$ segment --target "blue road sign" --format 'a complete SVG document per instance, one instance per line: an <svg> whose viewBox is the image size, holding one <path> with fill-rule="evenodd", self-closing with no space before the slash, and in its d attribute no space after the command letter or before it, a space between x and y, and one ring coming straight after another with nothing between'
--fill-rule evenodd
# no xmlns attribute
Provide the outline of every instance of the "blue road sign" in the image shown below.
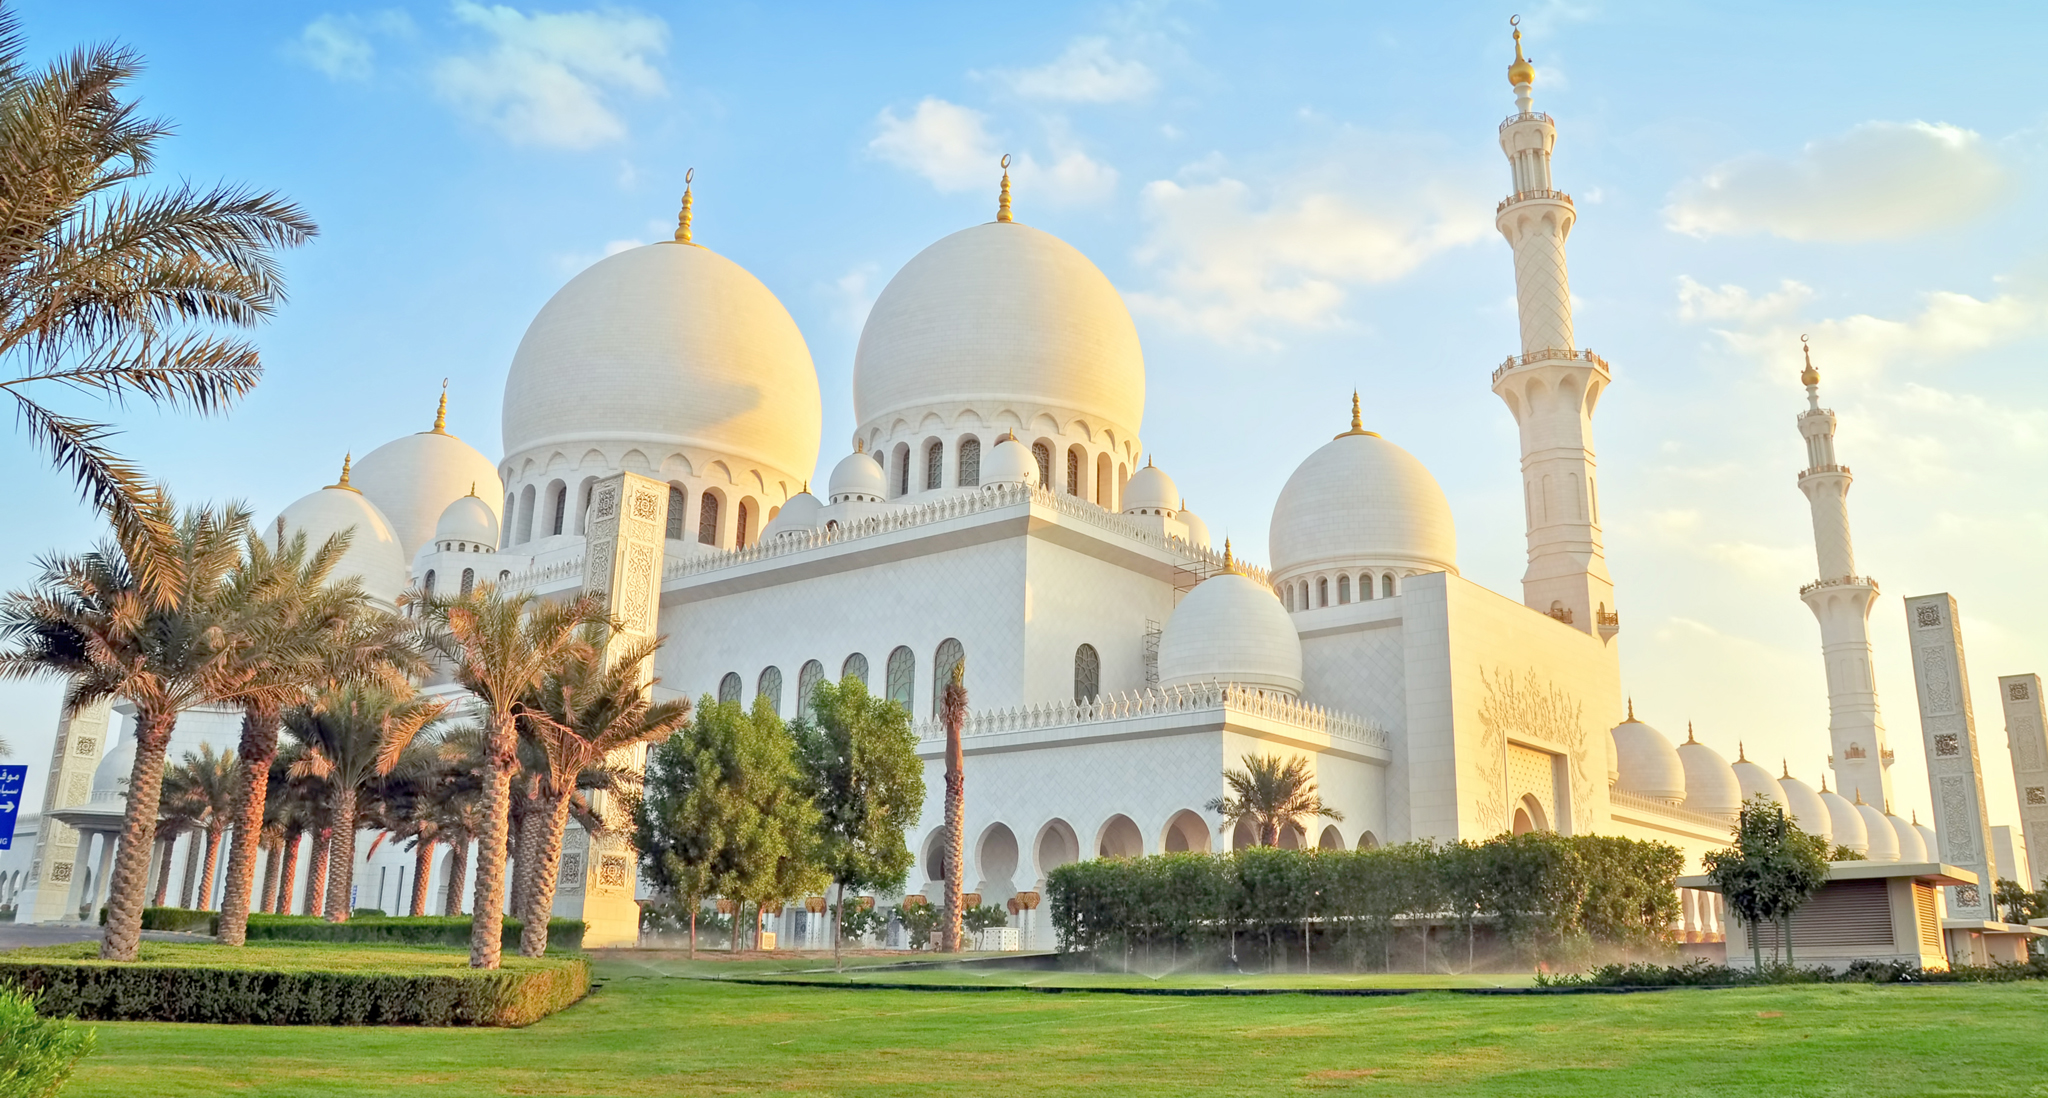
<svg viewBox="0 0 2048 1098"><path fill-rule="evenodd" d="M12 842L27 770L27 765L0 765L0 850L11 849Z"/></svg>

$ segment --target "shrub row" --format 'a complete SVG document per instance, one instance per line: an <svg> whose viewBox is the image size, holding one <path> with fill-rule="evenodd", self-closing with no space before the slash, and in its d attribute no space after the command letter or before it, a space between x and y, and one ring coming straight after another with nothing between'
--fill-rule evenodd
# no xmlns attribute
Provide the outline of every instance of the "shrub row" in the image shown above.
<svg viewBox="0 0 2048 1098"><path fill-rule="evenodd" d="M1799 967L1787 964L1767 964L1761 969L1733 968L1698 959L1676 966L1639 963L1605 965L1582 974L1538 975L1537 985L1555 987L1658 987L1762 985L1825 983L1997 983L2048 979L2048 960L2036 958L2026 963L1997 963L1985 966L1963 965L1945 969L1928 969L1902 962L1859 960L1838 971L1826 966Z"/></svg>
<svg viewBox="0 0 2048 1098"><path fill-rule="evenodd" d="M149 931L164 931L216 935L218 913L204 910L167 907L144 907L141 929ZM108 909L103 905L98 912L98 924L104 927L108 918Z"/></svg>
<svg viewBox="0 0 2048 1098"><path fill-rule="evenodd" d="M470 943L472 920L463 916L356 917L345 923L328 923L323 917L307 915L257 915L249 916L247 936L250 940L281 940L402 945L443 945L467 948ZM586 926L582 920L551 919L548 926L550 950L580 950ZM506 949L517 949L523 924L517 919L505 919L502 940ZM217 913L208 933L217 933Z"/></svg>
<svg viewBox="0 0 2048 1098"><path fill-rule="evenodd" d="M1047 877L1051 916L1061 950L1213 952L1251 934L1271 948L1311 936L1361 957L1380 955L1399 927L1421 921L1448 921L1468 931L1480 921L1517 962L1581 963L1599 949L1668 949L1678 909L1675 879L1683 864L1681 852L1667 844L1606 836L1560 836L1547 832L1441 845L1425 841L1356 852L1257 848L1226 855L1172 854L1133 859L1100 859L1060 866Z"/></svg>

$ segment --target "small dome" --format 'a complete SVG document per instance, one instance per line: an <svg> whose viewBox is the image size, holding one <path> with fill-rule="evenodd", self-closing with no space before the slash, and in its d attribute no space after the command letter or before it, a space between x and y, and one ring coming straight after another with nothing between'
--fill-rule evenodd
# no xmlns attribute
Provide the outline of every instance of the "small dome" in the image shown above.
<svg viewBox="0 0 2048 1098"><path fill-rule="evenodd" d="M444 430L446 399L444 394L441 413L436 417L435 429L404 436L381 445L354 463L351 484L377 506L398 538L403 556L408 561L427 545L440 517L451 502L471 493L482 498L491 512L493 529L497 529L504 493L497 468L487 456Z"/></svg>
<svg viewBox="0 0 2048 1098"><path fill-rule="evenodd" d="M831 473L828 482L828 496L831 503L850 501L877 502L887 499L887 478L881 465L872 457L859 449L840 460Z"/></svg>
<svg viewBox="0 0 2048 1098"><path fill-rule="evenodd" d="M1941 861L1937 832L1933 828L1917 823L1917 814L1912 826L1921 838L1926 854L1926 861L1937 862Z"/></svg>
<svg viewBox="0 0 2048 1098"><path fill-rule="evenodd" d="M411 584L409 564L400 542L383 513L363 494L350 485L350 471L345 463L341 482L302 497L284 509L280 516L288 533L304 531L312 548L341 531L352 531L349 547L332 574L336 579L359 575L366 593L390 603Z"/></svg>
<svg viewBox="0 0 2048 1098"><path fill-rule="evenodd" d="M1688 741L1674 748L1684 768L1686 793L1684 807L1690 811L1731 818L1739 813L1742 797L1740 786L1729 763L1713 749L1695 740L1689 727Z"/></svg>
<svg viewBox="0 0 2048 1098"><path fill-rule="evenodd" d="M1634 718L1631 705L1629 719L1613 728L1610 733L1615 751L1617 779L1615 786L1617 791L1675 804L1682 802L1687 794L1684 765L1668 739L1654 728Z"/></svg>
<svg viewBox="0 0 2048 1098"><path fill-rule="evenodd" d="M1176 485L1165 472L1153 466L1148 460L1147 465L1137 471L1125 485L1123 500L1125 513L1151 514L1156 513L1174 514L1180 511L1182 501Z"/></svg>
<svg viewBox="0 0 2048 1098"><path fill-rule="evenodd" d="M119 737L117 744L99 762L92 775L90 801L95 802L124 801L130 786L137 748L136 738L131 732Z"/></svg>
<svg viewBox="0 0 2048 1098"><path fill-rule="evenodd" d="M482 547L488 552L497 545L499 530L498 516L486 500L475 495L466 495L448 504L436 524L433 539L437 548L451 542Z"/></svg>
<svg viewBox="0 0 2048 1098"><path fill-rule="evenodd" d="M1907 863L1925 862L1932 860L1924 842L1915 826L1907 820L1894 814L1888 814L1886 818L1898 838L1899 852L1899 861Z"/></svg>
<svg viewBox="0 0 2048 1098"><path fill-rule="evenodd" d="M784 504L762 532L761 539L766 541L787 533L797 533L815 530L820 525L819 518L824 505L806 490L794 496Z"/></svg>
<svg viewBox="0 0 2048 1098"><path fill-rule="evenodd" d="M1176 517L1188 530L1188 542L1199 547L1208 547L1211 543L1211 537L1205 522L1193 512L1184 508L1177 513Z"/></svg>
<svg viewBox="0 0 2048 1098"><path fill-rule="evenodd" d="M1746 759L1745 755L1739 750L1738 761L1731 766L1744 802L1760 794L1781 806L1790 809L1784 792L1779 785L1776 776L1770 775L1767 769Z"/></svg>
<svg viewBox="0 0 2048 1098"><path fill-rule="evenodd" d="M1009 484L1021 484L1034 485L1038 483L1040 471L1033 453L1027 445L1010 435L996 441L981 461L980 476L982 485Z"/></svg>
<svg viewBox="0 0 2048 1098"><path fill-rule="evenodd" d="M1869 847L1867 828L1862 816L1851 801L1825 788L1825 781L1819 795L1829 814L1832 841L1835 845L1860 854L1867 854Z"/></svg>
<svg viewBox="0 0 2048 1098"><path fill-rule="evenodd" d="M1305 570L1366 566L1457 573L1455 525L1443 491L1424 465L1406 450L1373 434L1361 431L1342 435L1315 451L1296 469L1283 488L1273 509L1269 539L1273 575L1284 578Z"/></svg>
<svg viewBox="0 0 2048 1098"><path fill-rule="evenodd" d="M1035 410L1051 410L1062 423L1072 416L1086 419L1094 431L1114 431L1119 439L1135 439L1144 414L1145 374L1140 341L1127 309L1113 285L1081 252L1050 234L1017 222L990 222L956 232L927 247L897 272L874 302L859 339L854 368L854 411L863 431L896 414L934 406L970 406L989 413L1009 406L1028 421Z"/></svg>
<svg viewBox="0 0 2048 1098"><path fill-rule="evenodd" d="M1827 839L1832 843L1833 829L1831 815L1826 804L1813 788L1787 773L1779 778L1778 784L1785 797L1788 813L1801 831Z"/></svg>
<svg viewBox="0 0 2048 1098"><path fill-rule="evenodd" d="M1285 609L1271 590L1233 571L1208 577L1187 594L1173 611L1162 633L1158 653L1160 685L1167 687L1205 683L1229 683L1298 697L1302 684L1302 655L1299 637Z"/></svg>
<svg viewBox="0 0 2048 1098"><path fill-rule="evenodd" d="M1855 805L1855 809L1864 822L1868 845L1866 852L1868 860L1876 862L1898 862L1900 858L1899 836L1887 817L1878 808L1859 801Z"/></svg>

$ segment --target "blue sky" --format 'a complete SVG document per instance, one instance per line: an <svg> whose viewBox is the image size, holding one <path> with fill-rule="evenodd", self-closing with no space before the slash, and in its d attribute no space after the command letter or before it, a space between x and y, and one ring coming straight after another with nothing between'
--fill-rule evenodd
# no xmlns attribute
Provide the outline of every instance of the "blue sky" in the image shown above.
<svg viewBox="0 0 2048 1098"><path fill-rule="evenodd" d="M1885 584L1873 624L1901 813L1927 804L1899 596L1951 590L1963 607L1993 822L2015 822L1995 676L2048 667L2042 540L2048 536L2048 388L2037 367L2048 326L2048 265L2035 219L2044 155L2033 11L1985 4L1932 17L1901 6L1678 5L1080 4L485 6L467 2L356 6L32 2L22 9L34 55L115 37L146 54L145 105L178 122L163 174L275 188L305 204L324 232L287 261L293 302L258 335L269 369L260 391L224 421L122 411L123 445L188 498L243 498L264 515L333 478L341 456L428 426L441 378L451 379L451 429L495 457L503 373L528 319L569 276L610 249L667 236L685 168L697 168L696 238L748 267L782 298L808 338L825 398L824 469L846 450L852 353L866 307L897 267L940 235L993 216L998 154L1015 153L1018 216L1084 250L1127 295L1148 353L1146 444L1216 533L1261 560L1272 499L1300 458L1344 424L1350 390L1363 390L1367 422L1426 461L1452 500L1465 575L1516 595L1523 551L1514 423L1486 382L1516 341L1509 256L1490 219L1509 182L1494 127L1509 112L1507 16L1520 10L1538 75L1536 106L1558 118L1557 183L1579 202L1570 255L1580 340L1615 366L1596 424L1626 680L1641 716L1681 740L1691 719L1703 740L1819 780L1828 746L1817 628L1795 592L1815 572L1796 435L1798 334L1809 333L1857 484L1851 499L1861 569ZM17 520L0 530L0 583L28 582L36 554L85 545L95 526L61 480L19 444L0 453ZM55 716L54 686L0 687L0 732L40 769Z"/></svg>

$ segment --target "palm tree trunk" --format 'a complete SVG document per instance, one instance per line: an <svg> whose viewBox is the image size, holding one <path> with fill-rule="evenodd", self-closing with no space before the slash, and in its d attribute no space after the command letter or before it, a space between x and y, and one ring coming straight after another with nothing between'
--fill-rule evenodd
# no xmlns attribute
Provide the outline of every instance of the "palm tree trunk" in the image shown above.
<svg viewBox="0 0 2048 1098"><path fill-rule="evenodd" d="M243 946L254 883L255 856L260 844L271 766L276 754L281 717L276 709L261 706L245 709L238 751L238 789L234 796L233 823L235 838L229 854L226 886L220 909L218 940L222 945Z"/></svg>
<svg viewBox="0 0 2048 1098"><path fill-rule="evenodd" d="M281 870L282 840L274 840L264 845L265 858L261 876L261 889L253 899L256 912L269 914L274 906Z"/></svg>
<svg viewBox="0 0 2048 1098"><path fill-rule="evenodd" d="M177 834L173 832L168 836L158 838L158 844L161 848L157 879L151 906L162 907L166 901L170 879L172 858Z"/></svg>
<svg viewBox="0 0 2048 1098"><path fill-rule="evenodd" d="M539 864L538 848L548 823L549 811L538 798L514 796L521 810L513 815L516 838L509 871L511 886L508 910L518 917L523 917L531 907L538 876Z"/></svg>
<svg viewBox="0 0 2048 1098"><path fill-rule="evenodd" d="M328 859L329 885L327 891L325 916L329 922L347 922L351 909L351 889L356 840L356 810L357 790L351 785L342 782L334 789L332 813L333 826Z"/></svg>
<svg viewBox="0 0 2048 1098"><path fill-rule="evenodd" d="M477 874L472 921L471 968L496 969L501 963L511 782L517 772L517 733L510 713L495 719L490 730L482 792Z"/></svg>
<svg viewBox="0 0 2048 1098"><path fill-rule="evenodd" d="M187 853L183 869L180 908L187 910L195 910L195 894L198 878L198 870L201 860L200 854L201 832L197 828L188 830L189 839Z"/></svg>
<svg viewBox="0 0 2048 1098"><path fill-rule="evenodd" d="M452 841L447 880L445 888L442 915L452 917L462 915L462 896L468 873L470 839L465 836Z"/></svg>
<svg viewBox="0 0 2048 1098"><path fill-rule="evenodd" d="M200 910L213 910L216 875L218 867L218 853L223 840L220 828L216 825L210 825L206 830L206 840L205 857L202 871L203 889L200 895Z"/></svg>
<svg viewBox="0 0 2048 1098"><path fill-rule="evenodd" d="M416 851L413 888L406 914L413 916L424 916L430 892L429 886L432 869L434 850L438 840L421 836L416 842Z"/></svg>
<svg viewBox="0 0 2048 1098"><path fill-rule="evenodd" d="M532 863L527 909L522 912L524 919L521 937L520 954L524 957L540 957L545 954L548 941L548 925L555 893L564 832L569 818L573 786L548 802L546 815L536 810L530 814L541 823L534 844L527 854Z"/></svg>
<svg viewBox="0 0 2048 1098"><path fill-rule="evenodd" d="M147 875L160 805L167 745L176 720L175 714L144 710L137 712L136 749L121 837L117 848L108 897L108 920L100 951L102 960L135 961L139 948L142 916L148 882Z"/></svg>
<svg viewBox="0 0 2048 1098"><path fill-rule="evenodd" d="M940 952L954 953L961 950L964 858L964 770L961 738L965 712L965 692L956 666L953 681L947 684L942 695L941 717L947 736L944 815L946 838L944 898L945 909L942 916Z"/></svg>
<svg viewBox="0 0 2048 1098"><path fill-rule="evenodd" d="M319 915L324 913L328 879L331 828L322 828L315 831L309 860L307 889L302 914Z"/></svg>
<svg viewBox="0 0 2048 1098"><path fill-rule="evenodd" d="M304 831L298 828L287 829L282 845L281 873L268 912L275 914L290 914L295 889L297 872L297 858Z"/></svg>

